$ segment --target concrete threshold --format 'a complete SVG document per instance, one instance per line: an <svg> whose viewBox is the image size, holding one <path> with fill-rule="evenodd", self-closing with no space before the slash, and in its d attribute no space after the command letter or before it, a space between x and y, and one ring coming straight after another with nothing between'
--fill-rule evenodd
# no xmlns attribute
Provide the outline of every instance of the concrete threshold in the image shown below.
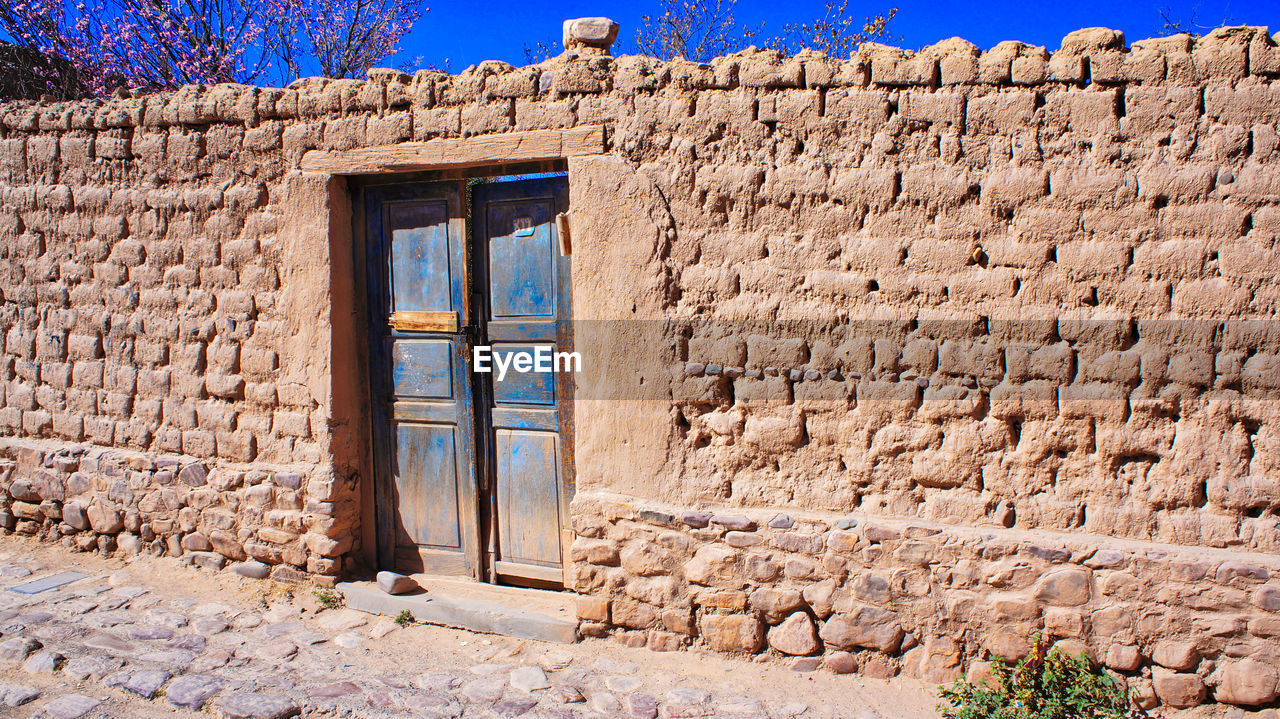
<svg viewBox="0 0 1280 719"><path fill-rule="evenodd" d="M387 595L371 581L343 582L337 585L348 607L364 612L394 617L407 609L418 622L498 635L560 643L575 643L578 639L575 612L571 593L493 585L447 577L413 575L425 591L403 595Z"/></svg>

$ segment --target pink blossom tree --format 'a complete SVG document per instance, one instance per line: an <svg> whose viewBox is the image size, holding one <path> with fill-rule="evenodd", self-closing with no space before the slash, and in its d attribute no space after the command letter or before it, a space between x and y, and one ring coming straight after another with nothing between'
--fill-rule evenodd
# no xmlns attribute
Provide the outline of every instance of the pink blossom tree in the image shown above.
<svg viewBox="0 0 1280 719"><path fill-rule="evenodd" d="M416 0L86 0L68 8L62 0L21 0L0 6L0 33L7 34L14 44L53 60L38 67L25 68L51 87L65 87L71 74L79 94L105 95L120 90L168 90L190 83L287 81L306 71L332 77L355 77L398 50L398 43L421 15Z"/></svg>

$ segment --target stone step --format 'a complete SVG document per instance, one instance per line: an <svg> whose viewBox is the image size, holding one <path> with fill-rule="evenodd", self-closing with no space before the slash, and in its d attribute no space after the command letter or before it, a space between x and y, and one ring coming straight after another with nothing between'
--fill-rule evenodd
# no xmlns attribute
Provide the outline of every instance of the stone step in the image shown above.
<svg viewBox="0 0 1280 719"><path fill-rule="evenodd" d="M560 643L575 643L578 639L572 593L501 586L441 577L413 575L426 591L408 595L390 595L381 591L373 581L341 582L337 586L349 608L394 618L407 609L417 622L513 637Z"/></svg>

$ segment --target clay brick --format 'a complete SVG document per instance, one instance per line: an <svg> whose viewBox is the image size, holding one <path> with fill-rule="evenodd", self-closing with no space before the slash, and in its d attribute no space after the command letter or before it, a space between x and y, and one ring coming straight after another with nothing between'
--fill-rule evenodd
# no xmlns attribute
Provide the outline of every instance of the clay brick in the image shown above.
<svg viewBox="0 0 1280 719"><path fill-rule="evenodd" d="M964 93L944 91L933 92L915 91L903 91L899 98L899 112L906 120L937 126L939 130L953 129L959 132L965 132L964 122L966 111L966 97Z"/></svg>
<svg viewBox="0 0 1280 719"><path fill-rule="evenodd" d="M969 132L983 134L1007 133L1030 124L1036 105L1036 92L1027 90L1018 90L991 94L970 99L967 105L966 128Z"/></svg>
<svg viewBox="0 0 1280 719"><path fill-rule="evenodd" d="M441 107L439 108L425 108L414 111L413 128L415 140L426 140L434 137L445 136L457 136L461 130L461 110L457 107Z"/></svg>
<svg viewBox="0 0 1280 719"><path fill-rule="evenodd" d="M750 56L746 56L739 62L738 69L739 82L745 87L800 87L803 82L803 66L801 60L793 58L789 59L778 57L776 53L763 52Z"/></svg>
<svg viewBox="0 0 1280 719"><path fill-rule="evenodd" d="M902 171L900 182L902 197L918 203L943 207L959 205L967 199L977 194L979 186L964 168L941 166L908 167Z"/></svg>
<svg viewBox="0 0 1280 719"><path fill-rule="evenodd" d="M1092 89L1084 91L1071 91L1053 94L1047 97L1043 111L1047 125L1058 129L1091 132L1103 128L1115 127L1118 123L1118 109L1120 105L1120 96L1116 90Z"/></svg>
<svg viewBox="0 0 1280 719"><path fill-rule="evenodd" d="M1228 28L1216 28L1206 36L1198 39L1192 51L1192 57L1197 78L1212 81L1231 81L1241 79L1247 76L1249 45L1254 34L1265 34L1265 30L1261 28L1238 27Z"/></svg>
<svg viewBox="0 0 1280 719"><path fill-rule="evenodd" d="M870 90L835 90L827 93L825 116L867 128L878 128L890 118L890 107L887 95L883 92Z"/></svg>
<svg viewBox="0 0 1280 719"><path fill-rule="evenodd" d="M1015 346L1007 348L1005 366L1009 381L1021 383L1032 380L1048 380L1064 384L1070 382L1075 372L1074 351L1064 343L1047 346Z"/></svg>
<svg viewBox="0 0 1280 719"><path fill-rule="evenodd" d="M922 50L919 55L936 59L939 66L939 78L942 85L966 85L975 84L979 78L978 61L981 54L977 46L960 38L950 38Z"/></svg>
<svg viewBox="0 0 1280 719"><path fill-rule="evenodd" d="M461 111L460 120L463 130L462 135L489 133L505 131L510 128L514 120L514 109L511 101L480 106L464 106Z"/></svg>
<svg viewBox="0 0 1280 719"><path fill-rule="evenodd" d="M896 86L924 85L935 86L939 83L938 59L925 54L915 55L899 49L873 43L865 43L859 47L859 53L870 60L871 70L871 82L877 85Z"/></svg>
<svg viewBox="0 0 1280 719"><path fill-rule="evenodd" d="M1176 168L1153 168L1138 173L1139 199L1147 201L1163 200L1185 203L1204 198L1212 190L1216 180L1216 169L1206 166L1193 166Z"/></svg>
<svg viewBox="0 0 1280 719"><path fill-rule="evenodd" d="M1043 170L1015 168L993 171L981 180L981 198L983 202L997 208L1013 207L1048 194L1049 185L1048 176Z"/></svg>
<svg viewBox="0 0 1280 719"><path fill-rule="evenodd" d="M1049 54L1042 48L1028 48L1012 60L1010 68L1010 81L1016 85L1033 85L1042 83L1047 79Z"/></svg>
<svg viewBox="0 0 1280 719"><path fill-rule="evenodd" d="M514 125L517 130L571 127L574 123L573 100L565 100L550 102L530 100L521 98L515 101Z"/></svg>
<svg viewBox="0 0 1280 719"><path fill-rule="evenodd" d="M885 208L893 202L897 186L897 174L894 170L860 169L852 169L839 172L833 177L830 189L831 195L852 204L873 208Z"/></svg>
<svg viewBox="0 0 1280 719"><path fill-rule="evenodd" d="M1197 88L1167 86L1131 88L1126 91L1125 98L1126 125L1130 134L1143 134L1158 131L1169 131L1179 126L1194 123L1199 117L1202 92Z"/></svg>
<svg viewBox="0 0 1280 719"><path fill-rule="evenodd" d="M592 60L587 60L568 64L551 73L550 89L560 95L570 95L608 92L610 84L610 79L608 74L601 65ZM540 78L540 90L542 81Z"/></svg>

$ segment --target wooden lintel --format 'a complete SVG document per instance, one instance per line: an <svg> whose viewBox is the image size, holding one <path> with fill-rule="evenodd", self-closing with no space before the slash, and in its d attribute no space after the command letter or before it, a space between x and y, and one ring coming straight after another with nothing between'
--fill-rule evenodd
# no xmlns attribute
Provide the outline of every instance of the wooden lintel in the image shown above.
<svg viewBox="0 0 1280 719"><path fill-rule="evenodd" d="M422 142L411 142L341 151L312 150L303 154L300 164L302 171L344 175L354 175L413 171L503 163L561 159L573 156L599 154L605 151L603 126L592 125L562 130L539 130L499 133L462 138L439 138Z"/></svg>
<svg viewBox="0 0 1280 719"><path fill-rule="evenodd" d="M391 314L388 319L389 325L394 329L403 331L458 332L459 325L458 313L453 311L398 311Z"/></svg>

